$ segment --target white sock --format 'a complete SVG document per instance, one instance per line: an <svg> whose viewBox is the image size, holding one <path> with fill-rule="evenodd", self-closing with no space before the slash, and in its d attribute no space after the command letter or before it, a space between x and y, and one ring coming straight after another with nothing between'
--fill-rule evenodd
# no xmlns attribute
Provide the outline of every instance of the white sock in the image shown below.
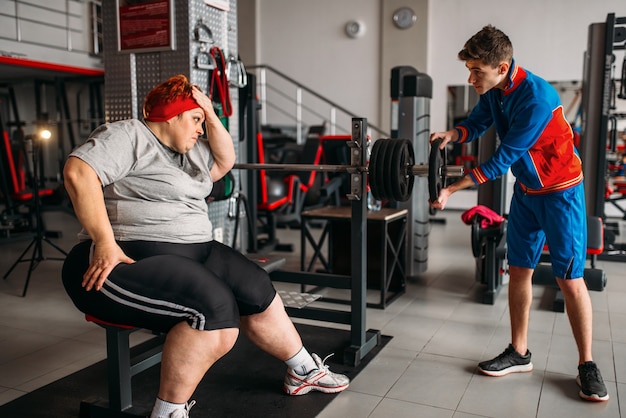
<svg viewBox="0 0 626 418"><path fill-rule="evenodd" d="M183 409L186 407L186 403L180 404L176 404L165 401L157 398L153 409L150 418L169 418L172 412L176 410Z"/></svg>
<svg viewBox="0 0 626 418"><path fill-rule="evenodd" d="M285 362L288 367L292 369L298 374L303 376L308 374L312 370L317 369L317 365L310 354L303 346L294 356L287 360Z"/></svg>

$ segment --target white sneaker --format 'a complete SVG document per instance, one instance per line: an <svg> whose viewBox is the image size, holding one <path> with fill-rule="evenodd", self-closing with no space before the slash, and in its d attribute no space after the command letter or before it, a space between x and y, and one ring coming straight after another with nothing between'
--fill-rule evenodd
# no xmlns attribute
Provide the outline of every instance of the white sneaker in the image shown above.
<svg viewBox="0 0 626 418"><path fill-rule="evenodd" d="M189 418L189 413L190 409L194 406L196 402L193 400L188 403L187 403L183 409L180 409L175 411L170 414L170 418Z"/></svg>
<svg viewBox="0 0 626 418"><path fill-rule="evenodd" d="M284 391L291 395L303 395L313 390L319 391L325 393L337 393L346 389L349 385L349 378L341 374L331 372L325 362L332 354L321 360L317 354L311 354L318 368L309 372L305 377L298 374L292 369L288 369L284 382Z"/></svg>

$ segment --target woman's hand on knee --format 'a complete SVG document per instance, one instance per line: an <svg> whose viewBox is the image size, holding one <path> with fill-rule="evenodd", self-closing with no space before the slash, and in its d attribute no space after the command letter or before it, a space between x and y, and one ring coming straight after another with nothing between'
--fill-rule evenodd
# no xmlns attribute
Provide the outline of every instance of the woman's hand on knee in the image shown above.
<svg viewBox="0 0 626 418"><path fill-rule="evenodd" d="M130 264L136 261L126 255L116 242L111 244L95 244L93 253L90 258L90 264L83 277L82 286L88 291L94 289L97 291L101 290L103 284L111 272L118 264L123 263Z"/></svg>

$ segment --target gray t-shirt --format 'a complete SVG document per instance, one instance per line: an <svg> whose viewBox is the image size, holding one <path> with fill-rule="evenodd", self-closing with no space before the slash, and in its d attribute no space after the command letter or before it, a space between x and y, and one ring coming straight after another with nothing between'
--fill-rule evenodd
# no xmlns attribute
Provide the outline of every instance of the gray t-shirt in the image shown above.
<svg viewBox="0 0 626 418"><path fill-rule="evenodd" d="M133 119L102 125L93 132L85 143L76 148L70 155L80 158L94 169L104 185L104 195L108 214L116 240L142 240L180 243L192 243L205 242L212 239L212 226L209 219L206 198L211 192L213 185L209 170L213 163L207 139L200 139L187 154L180 154L162 144L142 121ZM89 238L83 230L79 235L79 239Z"/></svg>

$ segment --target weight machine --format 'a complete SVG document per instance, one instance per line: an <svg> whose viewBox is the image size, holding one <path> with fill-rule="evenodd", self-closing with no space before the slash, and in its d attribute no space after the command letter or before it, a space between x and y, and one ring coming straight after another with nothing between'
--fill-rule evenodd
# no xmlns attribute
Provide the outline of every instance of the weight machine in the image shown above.
<svg viewBox="0 0 626 418"><path fill-rule="evenodd" d="M615 56L612 51L626 49L626 17L616 17L614 13L609 13L605 22L590 24L588 32L588 43L584 56L581 119L582 119L581 146L580 153L584 162L583 166L586 186L587 214L605 219L604 206L604 192L607 178L607 142L609 135L608 129L612 111L614 98L614 88L612 76L615 63ZM622 80L621 98L626 98L624 91L624 80Z"/></svg>
<svg viewBox="0 0 626 418"><path fill-rule="evenodd" d="M351 344L344 352L343 363L357 365L361 360L380 340L380 332L376 330L365 330L365 321L367 273L366 263L367 257L367 203L365 198L368 179L373 197L378 200L387 200L391 202L406 202L410 200L416 176L428 178L430 200L435 200L448 177L461 177L464 173L463 166L447 166L437 143L431 147L429 164L416 164L412 142L407 139L390 139L382 138L375 141L371 152L369 166L366 159L367 140L366 136L367 124L365 119L355 118L352 121L352 138L349 143L351 160L351 165L270 164L252 163L236 163L233 169L300 172L298 171L345 172L350 174L350 192L347 197L351 202L352 211L351 222L351 266L350 275L344 275L295 271L276 270L270 273L272 281L350 290L350 311L305 306L301 308L286 307L290 316L351 325ZM423 194L419 198L425 200Z"/></svg>
<svg viewBox="0 0 626 418"><path fill-rule="evenodd" d="M432 78L410 66L398 66L391 69L390 91L391 97L391 137L410 139L414 152L414 159L416 164L429 164L430 108L430 100L432 96ZM424 198L428 192L429 186L424 177L416 177L415 182L415 192L410 200L393 205L408 210L406 257L406 273L409 278L426 271L428 266L428 243L430 231L430 209L428 201Z"/></svg>
<svg viewBox="0 0 626 418"><path fill-rule="evenodd" d="M588 31L588 42L584 57L584 67L581 112L582 129L581 136L581 156L585 164L583 165L586 185L587 214L601 218L606 221L605 204L611 200L605 198L605 192L609 178L607 151L616 152L616 121L620 115L615 113L617 99L626 99L626 53L623 58L619 91L613 77L613 73L616 62L615 50L626 51L626 17L616 17L614 13L609 13L605 22L590 24ZM614 252L605 251L597 257L601 259L616 260L626 261L626 250L617 248ZM605 222L605 249L609 249L612 245L608 238L615 235L609 229L613 227L617 229L618 224Z"/></svg>

